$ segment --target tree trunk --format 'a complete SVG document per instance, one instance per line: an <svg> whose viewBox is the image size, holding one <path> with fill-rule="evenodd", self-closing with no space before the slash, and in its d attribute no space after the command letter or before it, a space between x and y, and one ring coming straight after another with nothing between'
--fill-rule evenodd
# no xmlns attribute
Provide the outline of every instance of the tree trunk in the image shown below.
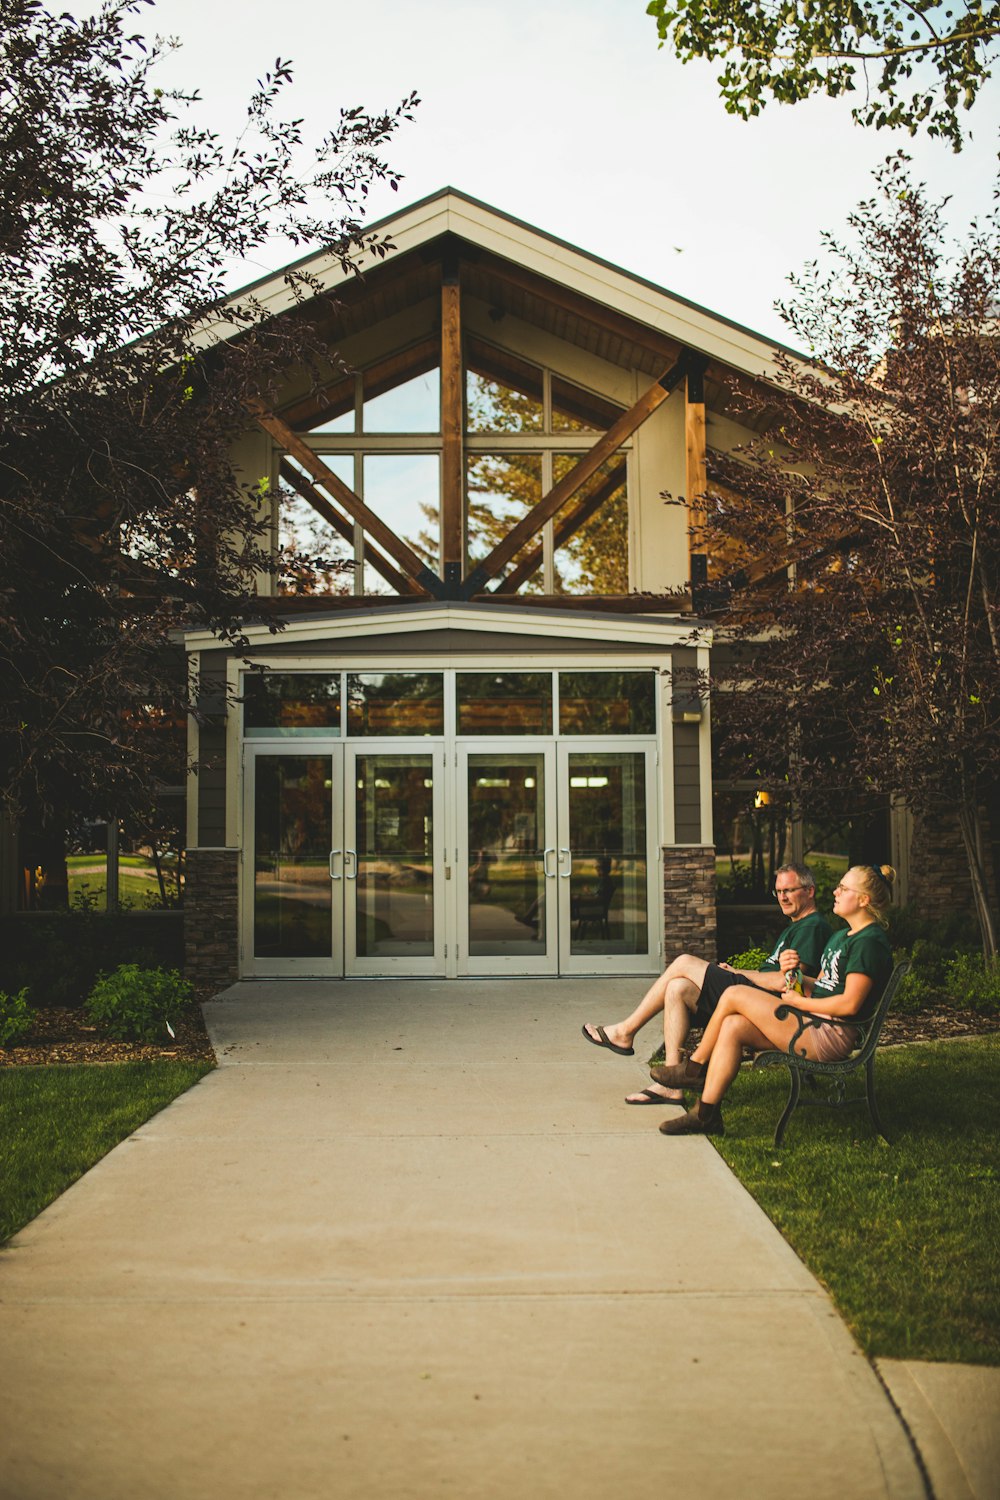
<svg viewBox="0 0 1000 1500"><path fill-rule="evenodd" d="M974 796L963 798L958 810L959 822L969 868L972 892L980 928L984 955L989 962L996 963L998 958L996 922L991 905L987 877L983 855L982 823L977 801Z"/></svg>

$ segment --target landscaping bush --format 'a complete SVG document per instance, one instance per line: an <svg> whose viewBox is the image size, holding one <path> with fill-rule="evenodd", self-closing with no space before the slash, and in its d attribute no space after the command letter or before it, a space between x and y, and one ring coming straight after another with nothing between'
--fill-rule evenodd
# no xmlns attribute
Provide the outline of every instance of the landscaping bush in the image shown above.
<svg viewBox="0 0 1000 1500"><path fill-rule="evenodd" d="M28 990L24 987L14 995L0 989L0 1048L6 1048L11 1042L15 1042L28 1033L34 1024L37 1013L28 1003Z"/></svg>
<svg viewBox="0 0 1000 1500"><path fill-rule="evenodd" d="M988 962L981 954L958 953L946 963L944 979L944 998L951 1003L969 1007L982 1014L997 1014L1000 1010L1000 965Z"/></svg>
<svg viewBox="0 0 1000 1500"><path fill-rule="evenodd" d="M192 999L192 986L175 970L142 968L135 964L122 964L110 975L101 975L88 996L85 1009L89 1020L113 1039L152 1041L160 1039L165 1030L171 1030L183 1009Z"/></svg>
<svg viewBox="0 0 1000 1500"><path fill-rule="evenodd" d="M769 956L770 950L755 946L751 946L740 952L733 954L726 960L731 967L739 969L759 969Z"/></svg>
<svg viewBox="0 0 1000 1500"><path fill-rule="evenodd" d="M133 914L109 914L81 908L43 913L18 913L0 921L0 987L14 992L27 987L37 1005L74 1008L82 1005L99 974L126 963L152 967L158 964L168 967L181 961L180 924L170 916L157 913L155 919Z"/></svg>
<svg viewBox="0 0 1000 1500"><path fill-rule="evenodd" d="M988 964L980 952L957 951L931 938L917 938L909 954L913 966L900 985L895 1002L895 1010L912 1015L936 1004L960 1008L970 1008L982 1014L997 1014L1000 1010L1000 966ZM903 950L897 953L897 958L907 956Z"/></svg>

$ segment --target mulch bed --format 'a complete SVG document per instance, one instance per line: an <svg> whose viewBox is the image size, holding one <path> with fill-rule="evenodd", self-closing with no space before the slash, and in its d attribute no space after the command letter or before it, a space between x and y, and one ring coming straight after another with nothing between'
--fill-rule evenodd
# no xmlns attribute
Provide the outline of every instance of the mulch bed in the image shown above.
<svg viewBox="0 0 1000 1500"><path fill-rule="evenodd" d="M81 1009L41 1008L33 1031L20 1042L0 1051L0 1067L113 1062L164 1059L215 1062L215 1057L205 1028L201 1007L192 1005L175 1027L176 1038L165 1035L161 1043L118 1042L101 1037L95 1028L87 1025ZM884 1026L882 1040L885 1045L931 1041L1000 1032L1000 1016L984 1016L972 1011L941 1007L915 1015L889 1015Z"/></svg>
<svg viewBox="0 0 1000 1500"><path fill-rule="evenodd" d="M174 1026L176 1035L173 1039L165 1031L162 1043L115 1041L101 1036L96 1027L87 1025L83 1010L51 1007L39 1009L37 1020L31 1032L19 1042L0 1050L0 1066L32 1066L56 1064L111 1063L164 1059L215 1062L215 1055L209 1040L200 1006L192 1005Z"/></svg>

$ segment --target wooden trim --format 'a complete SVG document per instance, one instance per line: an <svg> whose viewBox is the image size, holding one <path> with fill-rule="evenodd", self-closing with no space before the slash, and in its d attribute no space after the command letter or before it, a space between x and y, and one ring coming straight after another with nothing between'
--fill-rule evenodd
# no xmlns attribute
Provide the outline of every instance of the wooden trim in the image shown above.
<svg viewBox="0 0 1000 1500"><path fill-rule="evenodd" d="M624 483L627 472L627 462L623 460L609 474L555 529L553 539L554 550L563 545L600 507ZM493 597L514 594L542 563L544 554L544 545L540 542L501 582L493 592Z"/></svg>
<svg viewBox="0 0 1000 1500"><path fill-rule="evenodd" d="M355 531L354 522L339 512L285 457L279 461L279 475L342 537L353 544ZM402 594L417 594L421 592L409 578L397 571L372 543L366 543L364 557L388 583Z"/></svg>
<svg viewBox="0 0 1000 1500"><path fill-rule="evenodd" d="M602 435L571 471L550 490L509 532L469 577L467 591L469 595L481 592L485 584L499 573L506 564L579 489L666 399L685 376L690 355L684 350L680 357L608 431Z"/></svg>
<svg viewBox="0 0 1000 1500"><path fill-rule="evenodd" d="M440 588L440 579L415 552L364 503L283 420L272 413L258 400L252 399L246 404L260 426L276 440L278 444L297 460L316 484L330 491L354 520L360 522L363 527L406 572L422 592L437 596Z"/></svg>
<svg viewBox="0 0 1000 1500"><path fill-rule="evenodd" d="M688 372L685 385L685 411L686 499L688 515L689 577L692 583L702 584L707 576L703 533L706 521L705 499L708 485L706 454L706 417L703 370L699 367Z"/></svg>
<svg viewBox="0 0 1000 1500"><path fill-rule="evenodd" d="M460 271L457 262L446 261L442 264L440 361L441 365L441 431L442 435L441 474L441 572L446 584L458 586L462 580L464 555L464 388L462 352Z"/></svg>

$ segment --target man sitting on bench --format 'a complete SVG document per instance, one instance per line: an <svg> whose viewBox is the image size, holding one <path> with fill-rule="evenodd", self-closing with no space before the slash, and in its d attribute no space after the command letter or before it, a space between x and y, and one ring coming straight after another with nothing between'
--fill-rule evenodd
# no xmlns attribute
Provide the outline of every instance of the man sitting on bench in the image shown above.
<svg viewBox="0 0 1000 1500"><path fill-rule="evenodd" d="M750 983L777 995L785 992L786 975L800 969L808 976L815 976L832 929L816 907L816 880L809 867L799 863L787 863L776 872L774 893L787 924L759 970L737 970L724 963L714 964L688 954L679 955L649 989L634 1011L623 1021L602 1027L587 1022L581 1029L586 1040L622 1055L634 1055L633 1037L655 1014L664 1011L665 1065L681 1062L681 1049L694 1019L703 1027L714 1011L720 997L730 985ZM636 1105L682 1103L682 1092L656 1084L628 1097L625 1102Z"/></svg>

